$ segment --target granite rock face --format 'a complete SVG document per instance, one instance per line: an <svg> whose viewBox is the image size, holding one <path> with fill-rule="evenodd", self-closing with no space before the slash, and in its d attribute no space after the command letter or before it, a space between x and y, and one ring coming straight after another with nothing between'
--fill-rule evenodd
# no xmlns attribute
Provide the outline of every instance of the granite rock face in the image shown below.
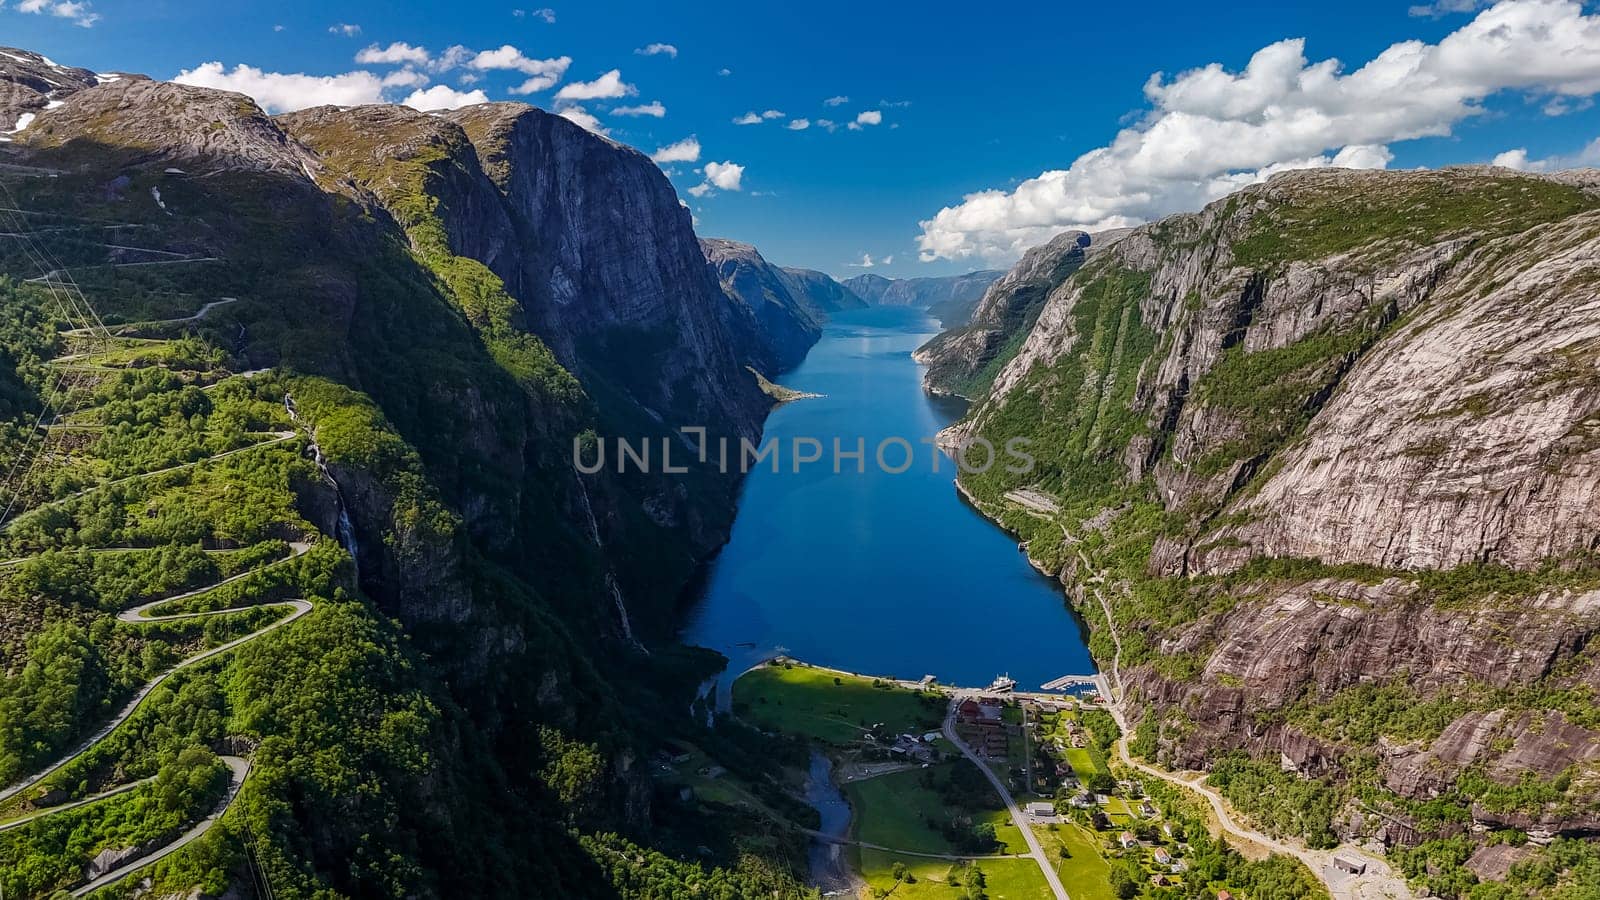
<svg viewBox="0 0 1600 900"><path fill-rule="evenodd" d="M1007 355L1028 332L1051 293L1085 262L1091 252L1098 252L1122 235L1112 231L1095 237L1079 231L1068 231L1025 253L1017 265L987 288L966 325L947 330L920 347L913 356L927 367L923 383L930 392L970 397L983 395L997 370L1009 361Z"/></svg>
<svg viewBox="0 0 1600 900"><path fill-rule="evenodd" d="M1195 602L1191 612L1118 621L1153 647L1153 657L1123 667L1123 680L1159 730L1162 756L1180 765L1203 766L1220 751L1240 748L1314 776L1334 776L1358 748L1331 718L1339 700L1382 688L1434 706L1448 726L1417 741L1388 736L1378 764L1389 790L1419 800L1459 789L1463 773L1479 772L1498 785L1556 781L1575 799L1598 777L1600 664L1589 649L1600 632L1600 582L1593 577L1600 523L1600 171L1540 176L1484 167L1421 173L1310 171L1284 174L1192 213L1137 228L1065 278L1042 277L1046 298L1025 339L969 416L943 439L1010 434L1019 418L1006 407L1089 411L1083 433L1037 432L1071 473L1113 473L1103 492L1121 500L1067 527L1111 535L1132 502L1163 510L1138 581L1181 586ZM1600 808L1573 799L1514 805L1480 789L1472 813L1481 824L1584 833L1600 827ZM962 373L983 357L983 342L958 331L922 351L928 360ZM1098 616L1075 555L1040 547L1087 610ZM985 308L1060 253L1037 249L986 297ZM1130 293L1121 331L1103 331L1108 284ZM1103 423L1109 415L1130 423L1118 433Z"/></svg>
<svg viewBox="0 0 1600 900"><path fill-rule="evenodd" d="M804 305L791 289L794 283L783 271L768 263L752 245L723 239L707 238L700 241L706 259L715 271L724 292L748 314L759 336L759 343L767 350L752 364L766 375L774 375L799 363L820 335L822 318Z"/></svg>

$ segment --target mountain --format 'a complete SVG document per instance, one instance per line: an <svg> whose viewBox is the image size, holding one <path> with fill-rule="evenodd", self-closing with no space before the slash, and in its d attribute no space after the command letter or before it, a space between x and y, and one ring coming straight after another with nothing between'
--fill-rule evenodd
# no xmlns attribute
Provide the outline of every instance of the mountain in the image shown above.
<svg viewBox="0 0 1600 900"><path fill-rule="evenodd" d="M846 310L864 308L867 304L865 300L827 274L814 270L790 267L779 267L780 274L785 280L792 295L816 317L824 319L831 313Z"/></svg>
<svg viewBox="0 0 1600 900"><path fill-rule="evenodd" d="M1592 834L1600 825L1594 787L1600 742L1600 557L1600 171L1534 175L1489 167L1407 172L1316 170L1281 174L1192 213L1141 226L1074 266L1060 242L1029 255L1007 279L1047 298L1017 351L944 442L1032 440L1033 470L966 473L961 483L984 509L1022 537L1035 564L1060 577L1092 627L1091 649L1124 690L1136 720L1135 751L1176 768L1211 768L1213 784L1258 825L1329 847L1338 839L1383 841L1404 870L1454 897L1500 828L1548 839ZM1507 858L1528 859L1541 852L1530 845Z"/></svg>
<svg viewBox="0 0 1600 900"><path fill-rule="evenodd" d="M0 585L0 804L6 817L133 785L68 824L70 847L48 827L10 831L0 878L6 897L49 896L176 840L192 822L215 829L143 873L156 895L224 894L268 876L278 896L517 896L643 897L614 858L636 860L656 889L673 895L710 882L722 896L803 897L804 839L737 808L659 806L644 760L670 740L695 741L729 769L785 751L753 732L723 758L702 716L685 716L723 660L673 643L680 590L727 536L740 479L700 463L679 426L706 427L709 438L756 439L770 405L749 365L774 356L745 307L724 294L668 181L646 156L530 106L501 103L430 115L399 107L323 108L272 118L241 94L63 68L28 51L0 49L8 118L0 155L5 242L0 242L0 453L11 512L0 534L14 576ZM646 471L621 464L617 437L653 461ZM74 754L119 709L128 718ZM127 703L155 678L165 679L140 704ZM125 618L142 603L161 621ZM583 464L610 446L605 466Z"/></svg>
<svg viewBox="0 0 1600 900"><path fill-rule="evenodd" d="M772 349L771 354L760 361L759 369L770 375L792 368L802 360L821 334L821 318L798 299L790 289L792 282L781 271L767 262L753 246L723 239L708 238L701 241L701 248L727 295L749 311L764 345Z"/></svg>
<svg viewBox="0 0 1600 900"><path fill-rule="evenodd" d="M998 271L978 271L954 276L891 279L868 273L844 280L842 284L871 305L926 307L949 328L965 323L987 288L1005 273Z"/></svg>
<svg viewBox="0 0 1600 900"><path fill-rule="evenodd" d="M928 367L924 375L925 386L930 392L968 397L983 395L997 373L1016 354L1052 291L1083 264L1091 252L1098 251L1122 236L1123 231L1106 232L1093 237L1081 231L1070 231L1028 251L1014 268L988 287L966 324L950 328L919 348L913 356Z"/></svg>

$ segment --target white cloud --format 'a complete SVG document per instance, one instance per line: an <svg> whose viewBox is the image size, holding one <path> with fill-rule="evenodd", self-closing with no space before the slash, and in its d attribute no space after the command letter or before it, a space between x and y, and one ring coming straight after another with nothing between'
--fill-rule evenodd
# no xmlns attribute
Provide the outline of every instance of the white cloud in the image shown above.
<svg viewBox="0 0 1600 900"><path fill-rule="evenodd" d="M783 118L785 114L781 111L776 109L768 109L761 112L750 111L732 120L735 125L753 125L760 124L765 121Z"/></svg>
<svg viewBox="0 0 1600 900"><path fill-rule="evenodd" d="M339 23L328 28L329 33L342 35L348 37L358 36L362 31L360 24L355 24Z"/></svg>
<svg viewBox="0 0 1600 900"><path fill-rule="evenodd" d="M725 67L720 69L717 74L722 77L726 77L732 75L732 70Z"/></svg>
<svg viewBox="0 0 1600 900"><path fill-rule="evenodd" d="M860 261L852 263L846 263L846 267L859 268L874 268L877 264L869 254L864 252Z"/></svg>
<svg viewBox="0 0 1600 900"><path fill-rule="evenodd" d="M1474 12L1491 4L1489 0L1436 0L1436 2L1423 5L1414 5L1408 8L1409 15L1416 17L1439 18L1447 15Z"/></svg>
<svg viewBox="0 0 1600 900"><path fill-rule="evenodd" d="M179 83L243 93L253 98L266 110L273 113L295 110L325 104L348 106L384 102L382 79L370 72L357 71L331 76L315 76L298 73L287 74L265 72L257 68L240 64L228 72L220 61L212 61L182 72L172 80Z"/></svg>
<svg viewBox="0 0 1600 900"><path fill-rule="evenodd" d="M897 100L893 101L887 100L879 100L879 106L883 108L904 108L912 105L912 101L906 100Z"/></svg>
<svg viewBox="0 0 1600 900"><path fill-rule="evenodd" d="M797 131L809 129L811 123L808 119L802 118L798 118L790 121L787 126L788 129Z"/></svg>
<svg viewBox="0 0 1600 900"><path fill-rule="evenodd" d="M746 167L728 161L707 163L703 170L707 182L720 190L737 191L742 190L742 177Z"/></svg>
<svg viewBox="0 0 1600 900"><path fill-rule="evenodd" d="M865 126L875 126L881 124L883 119L882 111L877 110L870 110L859 113L853 122L849 123L850 130L860 130Z"/></svg>
<svg viewBox="0 0 1600 900"><path fill-rule="evenodd" d="M280 32L284 31L286 26L280 24L276 24L272 27L274 32Z"/></svg>
<svg viewBox="0 0 1600 900"><path fill-rule="evenodd" d="M488 102L488 98L483 90L459 91L445 85L437 85L427 89L414 91L402 101L403 105L425 111L445 109L454 109Z"/></svg>
<svg viewBox="0 0 1600 900"><path fill-rule="evenodd" d="M390 73L382 77L381 84L386 87L419 87L426 84L430 81L429 76L408 67Z"/></svg>
<svg viewBox="0 0 1600 900"><path fill-rule="evenodd" d="M606 72L591 82L572 82L562 88L556 95L558 99L580 100L616 98L635 95L639 92L633 85L623 82L619 70L614 69Z"/></svg>
<svg viewBox="0 0 1600 900"><path fill-rule="evenodd" d="M581 106L571 105L558 110L559 115L575 123L589 131L604 136L609 135L609 131L601 124L598 118Z"/></svg>
<svg viewBox="0 0 1600 900"><path fill-rule="evenodd" d="M647 104L633 106L619 107L612 110L612 115L625 116L645 116L657 118L663 118L666 114L666 109L663 104L658 101L652 101Z"/></svg>
<svg viewBox="0 0 1600 900"><path fill-rule="evenodd" d="M711 184L703 183L693 186L688 189L688 193L698 198L703 196L712 190Z"/></svg>
<svg viewBox="0 0 1600 900"><path fill-rule="evenodd" d="M660 164L679 162L695 162L700 158L701 146L696 137L691 136L684 139L657 149L651 156L652 160Z"/></svg>
<svg viewBox="0 0 1600 900"><path fill-rule="evenodd" d="M826 99L822 102L825 106L834 107L848 103L850 98L844 95L838 95Z"/></svg>
<svg viewBox="0 0 1600 900"><path fill-rule="evenodd" d="M476 53L458 46L451 47L434 63L435 68L446 69L461 64L480 71L502 70L515 71L530 76L521 84L510 89L513 94L529 94L548 89L560 81L573 61L569 56L539 59L529 57L513 45L506 44L497 49L480 51Z"/></svg>
<svg viewBox="0 0 1600 900"><path fill-rule="evenodd" d="M633 53L644 56L665 55L675 59L678 54L678 50L674 45L666 43L652 43L644 47L635 49Z"/></svg>
<svg viewBox="0 0 1600 900"><path fill-rule="evenodd" d="M1526 148L1519 148L1501 153L1494 157L1492 164L1523 171L1538 172L1547 172L1576 168L1600 166L1600 138L1596 138L1575 154L1554 156L1542 159L1531 159Z"/></svg>
<svg viewBox="0 0 1600 900"><path fill-rule="evenodd" d="M548 24L553 24L556 20L556 14L554 10L549 8L542 8L533 10L515 9L511 13L516 17L530 17L537 18Z"/></svg>
<svg viewBox="0 0 1600 900"><path fill-rule="evenodd" d="M1242 72L1229 72L1217 63L1169 78L1158 72L1144 86L1152 109L1105 146L1083 154L1066 169L1047 171L1011 189L981 191L921 222L920 253L922 260L980 258L999 263L1067 228L1097 229L1133 224L1202 204L1287 167L1382 166L1391 158L1387 143L1450 134L1454 124L1483 113L1482 100L1504 91L1582 99L1600 93L1600 15L1588 17L1574 0L1503 0L1434 45L1414 40L1395 44L1348 74L1339 60L1307 61L1302 39L1280 41L1256 52Z"/></svg>
<svg viewBox="0 0 1600 900"><path fill-rule="evenodd" d="M431 62L431 56L425 48L402 42L393 42L387 47L381 48L375 43L363 49L356 54L355 61L362 64L405 64L426 65Z"/></svg>
<svg viewBox="0 0 1600 900"><path fill-rule="evenodd" d="M838 123L829 119L817 119L814 123L817 127L822 128L832 133L838 128Z"/></svg>
<svg viewBox="0 0 1600 900"><path fill-rule="evenodd" d="M89 3L78 0L21 0L16 7L18 12L30 14L43 14L71 20L74 25L87 28L93 26L101 17L92 10Z"/></svg>

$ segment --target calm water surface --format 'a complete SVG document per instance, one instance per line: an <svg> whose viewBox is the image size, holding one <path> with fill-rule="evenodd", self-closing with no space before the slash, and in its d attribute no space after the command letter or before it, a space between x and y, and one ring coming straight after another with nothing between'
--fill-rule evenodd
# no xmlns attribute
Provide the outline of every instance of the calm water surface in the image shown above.
<svg viewBox="0 0 1600 900"><path fill-rule="evenodd" d="M934 450L920 440L954 421L960 410L942 408L923 393L912 351L937 331L936 322L917 309L874 308L837 315L803 364L781 380L787 387L826 395L787 404L772 414L765 433L787 453L794 437L814 437L830 449L836 436L848 450L865 438L868 470L860 475L849 460L839 475L825 459L794 472L786 455L777 474L767 464L750 473L729 544L712 563L683 635L686 642L716 649L730 658L729 678L776 652L851 671L914 679L930 673L949 685L982 685L1007 672L1029 691L1060 675L1094 672L1079 627L1058 588L1030 567L1013 539L968 507L954 490L955 463L941 455L933 472ZM872 462L873 447L896 435L916 446L915 465L901 475L882 472ZM894 449L888 461L898 464L903 454Z"/></svg>

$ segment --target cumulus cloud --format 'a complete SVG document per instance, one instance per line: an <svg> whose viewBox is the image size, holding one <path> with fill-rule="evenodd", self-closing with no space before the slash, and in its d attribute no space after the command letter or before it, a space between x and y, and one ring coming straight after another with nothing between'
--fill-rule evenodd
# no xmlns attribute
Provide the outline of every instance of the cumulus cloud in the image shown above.
<svg viewBox="0 0 1600 900"><path fill-rule="evenodd" d="M329 33L342 35L348 37L354 37L360 35L362 31L361 25L357 24L340 23L329 27Z"/></svg>
<svg viewBox="0 0 1600 900"><path fill-rule="evenodd" d="M647 104L633 106L619 107L612 110L612 115L627 116L644 116L658 118L663 118L667 112L663 104L658 101L652 101Z"/></svg>
<svg viewBox="0 0 1600 900"><path fill-rule="evenodd" d="M1600 166L1600 138L1597 138L1576 153L1569 155L1558 155L1540 159L1531 159L1526 148L1519 148L1501 153L1494 157L1492 164L1523 171L1538 172L1547 172L1575 168Z"/></svg>
<svg viewBox="0 0 1600 900"><path fill-rule="evenodd" d="M700 171L705 177L701 183L688 189L689 193L696 197L702 197L717 190L732 191L741 191L745 167L730 161L708 162Z"/></svg>
<svg viewBox="0 0 1600 900"><path fill-rule="evenodd" d="M703 170L707 182L720 190L737 191L742 190L742 177L746 167L728 161L707 163Z"/></svg>
<svg viewBox="0 0 1600 900"><path fill-rule="evenodd" d="M386 47L380 47L376 42L356 53L355 61L362 64L408 64L425 65L431 62L431 56L425 48L402 42L394 42Z"/></svg>
<svg viewBox="0 0 1600 900"><path fill-rule="evenodd" d="M651 159L659 164L665 164L679 162L695 162L700 158L701 146L696 137L691 136L682 140L659 148L651 155Z"/></svg>
<svg viewBox="0 0 1600 900"><path fill-rule="evenodd" d="M817 127L822 128L832 133L839 127L837 122L832 120L819 118L814 123Z"/></svg>
<svg viewBox="0 0 1600 900"><path fill-rule="evenodd" d="M488 102L488 98L483 90L459 91L446 85L437 85L430 88L414 91L402 101L403 105L425 111L459 108Z"/></svg>
<svg viewBox="0 0 1600 900"><path fill-rule="evenodd" d="M1504 0L1435 44L1412 40L1395 44L1352 72L1336 59L1308 62L1301 39L1282 40L1256 52L1243 71L1233 72L1216 63L1171 77L1155 73L1143 89L1152 108L1108 145L1083 154L1066 169L1046 171L1010 190L978 191L921 223L920 256L923 260L979 258L1001 263L1066 228L1100 229L1136 223L1200 205L1283 169L1324 166L1381 167L1391 159L1388 143L1450 134L1455 124L1483 113L1482 100L1506 90L1537 96L1588 98L1600 92L1600 15L1588 16L1574 0Z"/></svg>
<svg viewBox="0 0 1600 900"><path fill-rule="evenodd" d="M864 252L860 261L851 263L846 263L846 266L854 268L874 268L877 264L869 254Z"/></svg>
<svg viewBox="0 0 1600 900"><path fill-rule="evenodd" d="M849 123L849 130L860 130L865 126L875 126L881 124L883 120L882 112L878 110L869 110L859 113L853 122Z"/></svg>
<svg viewBox="0 0 1600 900"><path fill-rule="evenodd" d="M787 126L788 129L797 131L809 129L811 123L808 119L802 118L798 118L790 121Z"/></svg>
<svg viewBox="0 0 1600 900"><path fill-rule="evenodd" d="M530 77L521 84L511 89L513 94L527 94L545 90L555 85L564 75L573 61L567 56L544 59L530 58L515 46L507 44L497 49L480 51L475 54L459 46L450 48L435 62L435 66L442 69L462 65L481 71L502 70L519 72ZM588 99L588 97L574 97L571 99Z"/></svg>
<svg viewBox="0 0 1600 900"><path fill-rule="evenodd" d="M678 49L672 44L657 42L634 50L635 54L644 56L665 55L675 59L678 54Z"/></svg>
<svg viewBox="0 0 1600 900"><path fill-rule="evenodd" d="M776 109L768 109L761 112L750 111L732 120L735 125L753 125L760 124L765 121L783 118L785 114L781 111Z"/></svg>
<svg viewBox="0 0 1600 900"><path fill-rule="evenodd" d="M409 67L389 73L381 78L381 84L386 87L419 87L428 83L430 78L426 75Z"/></svg>
<svg viewBox="0 0 1600 900"><path fill-rule="evenodd" d="M717 74L722 77L726 77L732 75L732 70L728 68L724 67L724 68L719 69Z"/></svg>
<svg viewBox="0 0 1600 900"><path fill-rule="evenodd" d="M823 101L823 105L830 107L834 107L849 103L850 97L843 95L837 95L828 98Z"/></svg>
<svg viewBox="0 0 1600 900"><path fill-rule="evenodd" d="M22 13L48 15L70 20L75 26L89 28L99 21L100 16L92 10L89 3L78 0L21 0L16 6L17 11Z"/></svg>
<svg viewBox="0 0 1600 900"><path fill-rule="evenodd" d="M345 106L383 102L383 80L371 72L357 71L331 76L316 76L299 73L274 73L241 64L228 71L220 61L211 61L181 72L173 80L179 83L243 93L253 98L268 112L276 113L327 104Z"/></svg>
<svg viewBox="0 0 1600 900"><path fill-rule="evenodd" d="M575 123L589 131L602 136L609 136L609 131L603 126L598 118L579 105L569 105L558 110L559 115Z"/></svg>
<svg viewBox="0 0 1600 900"><path fill-rule="evenodd" d="M563 87L556 95L558 99L573 100L608 99L634 95L638 93L636 87L623 81L619 70L612 69L590 82L572 82Z"/></svg>

